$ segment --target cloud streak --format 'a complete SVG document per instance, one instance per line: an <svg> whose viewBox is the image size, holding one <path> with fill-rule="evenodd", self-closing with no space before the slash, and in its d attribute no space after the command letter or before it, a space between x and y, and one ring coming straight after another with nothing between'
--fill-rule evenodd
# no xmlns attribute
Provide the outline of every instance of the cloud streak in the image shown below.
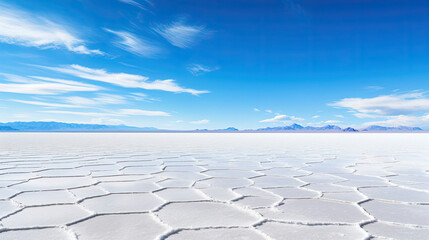
<svg viewBox="0 0 429 240"><path fill-rule="evenodd" d="M277 115L273 118L262 120L259 122L264 123L276 123L280 122L297 121L303 121L304 119L293 116L283 115Z"/></svg>
<svg viewBox="0 0 429 240"><path fill-rule="evenodd" d="M117 36L120 40L114 42L115 45L124 50L136 55L151 58L157 56L161 51L161 49L153 45L147 41L142 39L131 33L124 31L116 31L105 28L104 30Z"/></svg>
<svg viewBox="0 0 429 240"><path fill-rule="evenodd" d="M107 117L114 116L118 117L123 116L153 116L151 117L161 116L166 117L171 116L170 114L162 111L152 111L137 109L121 109L115 112L90 112L68 111L63 111L61 110L57 111L53 110L45 111L41 111L39 112L48 113L60 114L75 115L81 116L100 117Z"/></svg>
<svg viewBox="0 0 429 240"><path fill-rule="evenodd" d="M219 69L217 68L219 67L215 67L213 68L198 64L193 64L189 66L187 68L190 73L196 76L206 73L211 72Z"/></svg>
<svg viewBox="0 0 429 240"><path fill-rule="evenodd" d="M59 108L79 108L82 106L68 104L50 103L46 102L36 101L31 101L21 100L14 99L10 100L12 101L25 104L40 106L46 107Z"/></svg>
<svg viewBox="0 0 429 240"><path fill-rule="evenodd" d="M0 83L0 92L15 93L23 94L46 95L54 95L71 92L83 92L98 91L103 89L101 87L89 84L74 81L59 79L40 77L32 77L33 79L12 75L5 75L7 83Z"/></svg>
<svg viewBox="0 0 429 240"><path fill-rule="evenodd" d="M140 3L134 0L119 0L117 1L132 5L139 8L143 10L147 10L147 8L146 8ZM147 0L144 1L148 4L153 5L151 1Z"/></svg>
<svg viewBox="0 0 429 240"><path fill-rule="evenodd" d="M385 126L396 126L394 127L403 126L429 126L429 114L426 114L422 116L411 116L403 115L393 116L389 116L386 120L367 122L363 124L366 126L374 125Z"/></svg>
<svg viewBox="0 0 429 240"><path fill-rule="evenodd" d="M429 98L426 97L423 92L416 91L412 92L399 94L383 95L371 98L346 98L328 105L340 108L345 108L352 112L357 118L366 118L383 119L376 121L372 121L364 123L365 126L371 125L392 126L429 126Z"/></svg>
<svg viewBox="0 0 429 240"><path fill-rule="evenodd" d="M392 95L384 95L372 98L346 98L328 105L341 108L346 108L352 111L356 112L358 117L368 117L372 114L381 116L404 115L425 112L429 111L429 99L424 97L423 93L419 92L413 92L409 93Z"/></svg>
<svg viewBox="0 0 429 240"><path fill-rule="evenodd" d="M154 31L158 33L174 46L181 48L189 48L194 45L196 41L202 37L207 34L206 30L204 26L197 26L185 25L183 21L179 20L180 21L175 21L169 24L161 25L154 28L153 27Z"/></svg>
<svg viewBox="0 0 429 240"><path fill-rule="evenodd" d="M62 26L39 16L33 16L26 12L14 9L10 6L7 6L0 4L0 42L19 45L23 46L36 47L43 49L50 48L64 48L70 51L81 54L97 54L101 55L104 53L99 50L93 50L89 49L84 45L84 41L67 30L65 26Z"/></svg>
<svg viewBox="0 0 429 240"><path fill-rule="evenodd" d="M209 120L205 120L207 119L203 120L193 121L189 122L192 124L205 124L209 123Z"/></svg>
<svg viewBox="0 0 429 240"><path fill-rule="evenodd" d="M45 68L77 77L85 79L109 83L115 85L127 88L138 88L150 90L159 90L177 93L189 93L195 95L197 95L210 92L203 90L198 90L186 88L180 86L172 79L162 80L148 81L149 78L144 76L132 74L122 73L109 73L103 69L94 69L85 67L78 65L71 65L63 67L43 67Z"/></svg>

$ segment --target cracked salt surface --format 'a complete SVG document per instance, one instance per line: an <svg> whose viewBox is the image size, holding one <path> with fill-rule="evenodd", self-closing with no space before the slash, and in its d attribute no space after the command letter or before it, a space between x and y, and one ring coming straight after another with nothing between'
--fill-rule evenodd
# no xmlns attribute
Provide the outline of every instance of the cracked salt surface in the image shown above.
<svg viewBox="0 0 429 240"><path fill-rule="evenodd" d="M281 223L271 222L267 222L257 228L269 236L275 239L304 239L308 240L331 239L341 239L345 240L364 239L369 235L365 231L357 226L348 226L326 225L327 226L319 225L314 226L302 225L298 225Z"/></svg>
<svg viewBox="0 0 429 240"><path fill-rule="evenodd" d="M70 226L70 229L77 235L79 240L104 240L133 239L154 239L168 231L168 226L161 224L149 214L115 214L113 215L105 215L97 216Z"/></svg>
<svg viewBox="0 0 429 240"><path fill-rule="evenodd" d="M243 226L250 226L263 219L255 213L238 207L222 203L212 202L190 202L188 203L172 203L165 206L157 213L158 217L164 222L170 226L178 228L191 228L214 227Z"/></svg>
<svg viewBox="0 0 429 240"><path fill-rule="evenodd" d="M429 152L427 145L429 134L224 134L88 133L0 133L0 240L40 240L157 239L161 240L194 239L369 239L427 239L429 232Z"/></svg>
<svg viewBox="0 0 429 240"><path fill-rule="evenodd" d="M209 240L230 239L247 240L262 240L267 239L261 233L256 231L252 229L238 228L219 228L217 229L210 229L188 230L184 230L167 238L167 240L198 240L202 239Z"/></svg>

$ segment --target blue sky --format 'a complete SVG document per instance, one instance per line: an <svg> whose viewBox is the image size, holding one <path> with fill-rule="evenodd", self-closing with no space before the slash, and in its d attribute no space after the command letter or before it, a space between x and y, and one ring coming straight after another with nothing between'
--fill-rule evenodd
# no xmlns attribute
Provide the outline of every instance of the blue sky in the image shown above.
<svg viewBox="0 0 429 240"><path fill-rule="evenodd" d="M53 121L106 124L121 124L169 129L224 128L232 126L242 129L287 125L293 123L318 126L329 124L359 127L373 124L393 126L404 125L429 128L429 100L427 93L429 86L429 2L421 0L410 1L352 0L223 0L219 1L181 0L82 0L0 1L0 122L19 121Z"/></svg>

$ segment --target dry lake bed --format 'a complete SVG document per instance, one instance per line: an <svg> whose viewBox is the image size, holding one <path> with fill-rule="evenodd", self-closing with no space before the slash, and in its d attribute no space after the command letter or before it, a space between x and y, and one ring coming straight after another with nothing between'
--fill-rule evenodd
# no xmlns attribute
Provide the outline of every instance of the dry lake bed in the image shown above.
<svg viewBox="0 0 429 240"><path fill-rule="evenodd" d="M165 133L1 133L0 138L0 240L53 240L64 239L77 240L164 239L170 240L211 239L238 239L242 240L277 239L429 239L429 134L363 133L340 134L296 133L289 134L275 133Z"/></svg>

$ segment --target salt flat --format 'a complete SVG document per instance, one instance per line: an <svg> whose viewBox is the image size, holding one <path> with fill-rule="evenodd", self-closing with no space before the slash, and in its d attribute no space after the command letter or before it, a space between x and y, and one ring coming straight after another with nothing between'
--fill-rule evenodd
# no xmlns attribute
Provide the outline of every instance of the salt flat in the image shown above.
<svg viewBox="0 0 429 240"><path fill-rule="evenodd" d="M112 133L1 133L0 138L0 240L90 239L324 239L427 239L429 231L429 134L385 133L315 134L309 133Z"/></svg>

